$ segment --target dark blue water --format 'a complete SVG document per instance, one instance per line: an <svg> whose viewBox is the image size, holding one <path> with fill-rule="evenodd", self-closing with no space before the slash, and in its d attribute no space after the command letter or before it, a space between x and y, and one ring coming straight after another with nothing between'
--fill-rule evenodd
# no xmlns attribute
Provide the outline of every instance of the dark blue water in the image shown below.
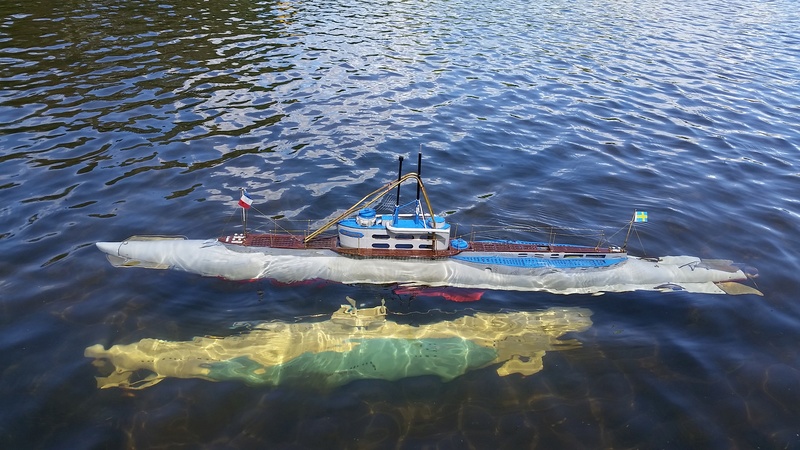
<svg viewBox="0 0 800 450"><path fill-rule="evenodd" d="M422 448L800 448L800 284L798 183L800 179L800 11L794 1L497 1L227 2L71 0L51 3L5 1L0 6L0 410L0 448ZM333 312L347 294L371 305L385 297L392 312L460 311L465 305L437 299L399 297L383 287L320 285L285 287L264 282L240 284L168 271L123 270L111 267L92 243L140 234L181 234L198 239L231 231L239 187L247 188L261 211L297 219L318 219L346 207L393 177L397 155L413 157L421 146L426 155L425 173L434 208L465 224L531 224L618 229L638 207L651 215L631 251L641 255L684 254L741 261L759 268L762 297L640 293L575 296L491 291L469 307L482 311L536 311L555 306L579 306L593 311L591 329L571 336L581 347L547 354L539 374L501 377L491 368L472 371L448 383L428 376L392 381L359 381L321 392L312 386L266 388L238 383L172 379L145 390L97 389L86 346L131 343L143 338L187 340L195 336L230 334L233 322L294 319Z"/></svg>

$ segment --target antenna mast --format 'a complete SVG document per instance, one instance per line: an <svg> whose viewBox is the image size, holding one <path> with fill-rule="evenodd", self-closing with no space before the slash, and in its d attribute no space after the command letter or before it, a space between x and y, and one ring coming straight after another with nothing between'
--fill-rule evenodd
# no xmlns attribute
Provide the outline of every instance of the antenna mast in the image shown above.
<svg viewBox="0 0 800 450"><path fill-rule="evenodd" d="M419 201L420 197L421 179L421 169L422 153L421 150L418 154L418 162L417 173L418 177L417 184L416 196L416 200Z"/></svg>
<svg viewBox="0 0 800 450"><path fill-rule="evenodd" d="M400 204L400 189L401 185L399 183L401 181L402 173L402 168L404 157L399 155L398 182L396 194L396 201L395 208L398 209Z"/></svg>

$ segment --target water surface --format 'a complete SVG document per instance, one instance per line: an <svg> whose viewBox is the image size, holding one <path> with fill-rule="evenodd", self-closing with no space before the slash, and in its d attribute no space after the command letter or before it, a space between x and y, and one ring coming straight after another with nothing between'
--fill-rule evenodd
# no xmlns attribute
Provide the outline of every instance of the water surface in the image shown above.
<svg viewBox="0 0 800 450"><path fill-rule="evenodd" d="M0 4L0 290L0 399L0 442L4 448L312 447L571 448L794 448L800 446L800 308L797 303L800 136L800 14L791 0L759 3L730 0L693 2L499 1L225 2L72 0L50 4L11 1ZM232 381L166 380L144 391L97 390L86 346L125 344L148 338L182 341L197 336L229 336L236 321L312 321L337 309L347 294L372 307L383 299L400 320L433 321L469 313L461 303L394 295L389 288L333 285L275 286L267 282L241 284L171 272L114 269L92 245L137 234L180 234L199 239L235 230L238 188L247 188L261 212L302 220L328 217L394 177L396 156L413 157L421 146L426 156L425 176L434 207L462 224L545 224L618 231L636 207L651 216L630 250L639 255L685 254L745 262L758 268L764 298L645 293L574 296L490 291L469 307L489 314L503 310L534 312L553 307L580 307L593 311L591 329L566 336L582 345L567 351L548 353L538 374L499 376L493 367L476 370L446 382L434 377L357 381L320 392L315 386L264 387Z"/></svg>

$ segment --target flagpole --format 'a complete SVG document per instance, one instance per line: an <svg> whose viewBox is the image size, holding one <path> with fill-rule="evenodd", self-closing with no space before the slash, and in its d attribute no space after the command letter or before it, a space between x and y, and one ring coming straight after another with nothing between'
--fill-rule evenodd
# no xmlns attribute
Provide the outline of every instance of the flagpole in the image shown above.
<svg viewBox="0 0 800 450"><path fill-rule="evenodd" d="M648 222L647 216L647 212L645 211L634 210L634 213L629 225L626 235L625 240L622 247L623 250L626 250L629 237L631 233L633 226L635 222Z"/></svg>
<svg viewBox="0 0 800 450"><path fill-rule="evenodd" d="M246 215L247 209L246 207L242 207L242 213L243 231L243 235L246 236L247 232L247 226ZM242 198L244 195L244 188L240 188L240 193Z"/></svg>
<svg viewBox="0 0 800 450"><path fill-rule="evenodd" d="M632 230L632 228L636 218L636 211L635 209L633 216L630 221L629 225L624 242L622 248L624 250L626 250L629 237Z"/></svg>

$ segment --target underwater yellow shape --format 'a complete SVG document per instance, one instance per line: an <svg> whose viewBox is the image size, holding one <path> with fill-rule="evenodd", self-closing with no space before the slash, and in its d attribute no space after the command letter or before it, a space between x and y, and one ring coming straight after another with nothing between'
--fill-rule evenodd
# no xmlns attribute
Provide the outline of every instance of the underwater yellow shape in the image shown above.
<svg viewBox="0 0 800 450"><path fill-rule="evenodd" d="M97 377L98 388L117 387L139 389L151 386L168 377L209 379L209 364L245 357L262 366L257 372L289 362L301 355L328 352L350 352L367 339L402 339L411 340L426 339L459 338L495 352L496 358L482 367L502 363L496 371L501 377L512 374L531 375L543 369L542 359L547 351L576 348L581 344L574 339L561 341L557 338L567 333L584 331L592 325L590 310L583 308L555 308L534 312L478 312L452 320L414 326L386 320L386 306L362 309L349 305L343 305L329 320L311 323L264 322L242 334L220 338L212 337L197 337L189 341L176 342L147 338L135 343L114 345L107 350L99 344L88 347L85 351L85 357L95 358L95 365L112 364L114 371L105 377ZM131 379L136 371L150 372L144 379Z"/></svg>

